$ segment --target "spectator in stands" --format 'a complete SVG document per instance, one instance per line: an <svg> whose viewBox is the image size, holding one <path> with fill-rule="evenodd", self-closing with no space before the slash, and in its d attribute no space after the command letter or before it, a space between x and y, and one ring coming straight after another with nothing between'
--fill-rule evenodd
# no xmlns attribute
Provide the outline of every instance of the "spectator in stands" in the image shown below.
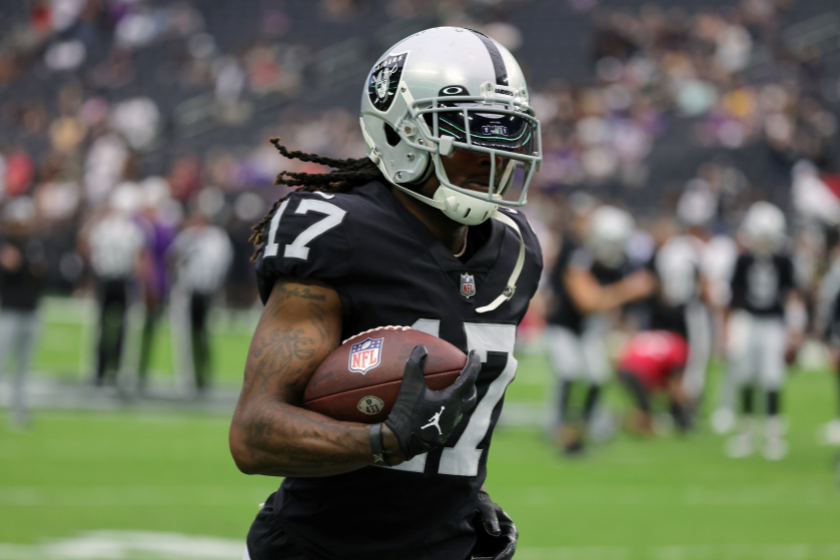
<svg viewBox="0 0 840 560"><path fill-rule="evenodd" d="M28 420L25 404L25 381L35 349L39 327L38 307L47 266L42 243L34 231L36 212L34 203L27 197L19 197L9 202L3 210L4 233L0 245L0 322L0 373L10 366L12 356L16 359L10 414L11 425L16 428L23 428Z"/></svg>

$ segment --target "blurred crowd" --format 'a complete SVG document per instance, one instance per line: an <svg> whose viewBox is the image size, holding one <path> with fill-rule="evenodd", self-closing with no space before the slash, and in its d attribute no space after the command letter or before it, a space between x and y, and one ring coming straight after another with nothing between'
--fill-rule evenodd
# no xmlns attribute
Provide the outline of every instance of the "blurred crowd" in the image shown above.
<svg viewBox="0 0 840 560"><path fill-rule="evenodd" d="M594 12L595 29L592 47L595 78L588 84L554 83L536 95L534 102L543 123L546 160L540 178L541 183L584 184L616 177L624 186L647 187L650 154L657 137L676 119L690 126L683 140L687 146L737 148L765 142L776 157L788 162L801 157L821 162L835 145L836 117L825 105L840 98L836 73L826 72L816 49L793 50L783 40L774 2L747 0L723 9L686 13L678 7L662 8L652 4L643 6L638 12L601 10Z"/></svg>

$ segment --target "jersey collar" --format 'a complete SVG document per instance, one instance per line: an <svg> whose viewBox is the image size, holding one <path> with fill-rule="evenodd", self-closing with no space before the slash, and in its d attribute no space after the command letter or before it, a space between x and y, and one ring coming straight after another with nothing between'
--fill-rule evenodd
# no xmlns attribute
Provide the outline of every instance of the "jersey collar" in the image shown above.
<svg viewBox="0 0 840 560"><path fill-rule="evenodd" d="M486 272L490 271L499 259L504 238L506 226L494 220L488 220L491 225L491 231L483 246L476 251L465 263L453 255L434 235L428 228L397 199L386 185L378 182L375 196L396 213L417 236L418 241L424 246L442 269L447 272L457 271Z"/></svg>

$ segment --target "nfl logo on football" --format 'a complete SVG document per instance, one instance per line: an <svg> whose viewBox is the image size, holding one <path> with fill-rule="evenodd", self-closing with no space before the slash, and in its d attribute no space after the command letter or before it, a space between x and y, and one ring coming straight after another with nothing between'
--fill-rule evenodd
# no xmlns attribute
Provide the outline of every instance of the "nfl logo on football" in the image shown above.
<svg viewBox="0 0 840 560"><path fill-rule="evenodd" d="M349 370L360 373L363 375L380 364L381 358L381 351L384 338L375 339L367 338L366 340L352 345L349 357Z"/></svg>
<svg viewBox="0 0 840 560"><path fill-rule="evenodd" d="M476 288L474 278L472 274L465 273L460 276L461 282L460 280L461 287L460 291L462 296L469 298L475 295Z"/></svg>

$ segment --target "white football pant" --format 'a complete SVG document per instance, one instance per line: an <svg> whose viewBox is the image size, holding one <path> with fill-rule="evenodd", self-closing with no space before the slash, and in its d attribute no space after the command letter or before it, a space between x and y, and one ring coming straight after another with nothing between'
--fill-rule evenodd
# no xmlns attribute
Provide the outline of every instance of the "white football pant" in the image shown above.
<svg viewBox="0 0 840 560"><path fill-rule="evenodd" d="M707 371L712 349L712 321L708 308L702 302L692 302L686 308L686 318L689 352L685 369L683 385L686 393L691 400L696 400L702 393L705 387Z"/></svg>
<svg viewBox="0 0 840 560"><path fill-rule="evenodd" d="M728 360L730 383L724 383L735 390L751 383L769 391L779 390L783 385L786 367L784 359L787 339L786 327L781 317L764 317L751 314L739 309L730 315L727 332ZM725 401L733 402L733 395L728 395Z"/></svg>
<svg viewBox="0 0 840 560"><path fill-rule="evenodd" d="M566 381L583 380L595 385L602 385L609 379L610 371L610 366L604 341L603 330L597 326L587 328L579 335L567 328L550 324L545 330L545 343L552 367L559 381Z"/></svg>

